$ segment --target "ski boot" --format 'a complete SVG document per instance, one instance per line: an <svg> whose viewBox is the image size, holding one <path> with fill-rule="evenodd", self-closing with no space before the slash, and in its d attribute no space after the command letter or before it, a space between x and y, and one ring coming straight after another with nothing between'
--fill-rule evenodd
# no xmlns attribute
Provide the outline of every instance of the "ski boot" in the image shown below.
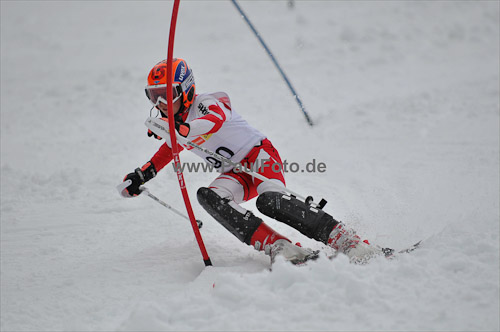
<svg viewBox="0 0 500 332"><path fill-rule="evenodd" d="M314 251L308 248L303 248L297 244L293 244L287 240L283 239L279 239L273 243L270 247L270 251L271 263L274 263L276 256L280 255L287 261L288 261L295 265L299 265L303 264L307 261L312 260L316 260L319 256L319 251Z"/></svg>
<svg viewBox="0 0 500 332"><path fill-rule="evenodd" d="M349 257L350 262L358 264L366 264L370 259L386 253L381 248L371 245L368 240L363 240L351 229L347 229L343 223L339 222L334 228L330 234L327 244L334 249L343 253Z"/></svg>

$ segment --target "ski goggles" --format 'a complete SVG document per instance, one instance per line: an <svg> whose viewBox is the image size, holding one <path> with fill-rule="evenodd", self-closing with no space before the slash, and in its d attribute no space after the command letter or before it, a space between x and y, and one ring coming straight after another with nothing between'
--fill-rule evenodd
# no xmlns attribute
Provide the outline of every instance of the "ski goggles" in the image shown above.
<svg viewBox="0 0 500 332"><path fill-rule="evenodd" d="M167 84L162 84L160 85L152 85L146 86L145 91L146 95L152 104L156 106L160 102L167 104ZM182 95L182 87L178 84L174 84L172 87L172 94L173 98L172 103L176 102Z"/></svg>

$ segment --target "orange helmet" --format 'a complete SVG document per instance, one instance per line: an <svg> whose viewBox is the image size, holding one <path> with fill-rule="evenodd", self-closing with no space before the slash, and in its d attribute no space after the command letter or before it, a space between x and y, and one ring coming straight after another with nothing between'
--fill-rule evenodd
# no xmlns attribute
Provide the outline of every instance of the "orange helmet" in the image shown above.
<svg viewBox="0 0 500 332"><path fill-rule="evenodd" d="M193 102L195 94L195 85L194 76L192 71L187 64L185 60L178 58L174 58L172 62L173 67L172 73L173 103L179 99L182 100L180 111L181 113L191 106ZM145 89L146 94L149 100L155 105L160 101L166 104L167 102L167 92L166 88L167 84L167 60L163 60L154 66L151 70L148 76L148 84Z"/></svg>

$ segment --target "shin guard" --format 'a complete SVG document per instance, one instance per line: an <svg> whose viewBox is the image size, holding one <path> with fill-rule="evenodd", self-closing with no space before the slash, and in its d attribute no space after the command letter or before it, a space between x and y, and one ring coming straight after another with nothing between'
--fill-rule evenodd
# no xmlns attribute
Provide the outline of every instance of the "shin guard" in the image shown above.
<svg viewBox="0 0 500 332"><path fill-rule="evenodd" d="M249 211L242 208L237 209L237 204L233 203L236 206L232 206L231 202L227 199L222 198L212 190L208 188L200 187L197 193L197 197L199 202L206 211L223 226L244 243L251 245L252 236L263 222L262 219L255 216Z"/></svg>
<svg viewBox="0 0 500 332"><path fill-rule="evenodd" d="M319 241L328 245L329 236L333 229L339 222L331 216L320 209L315 208L296 198L287 194L269 191L261 194L258 198L256 204L259 211L265 215L282 222L296 229L308 237Z"/></svg>

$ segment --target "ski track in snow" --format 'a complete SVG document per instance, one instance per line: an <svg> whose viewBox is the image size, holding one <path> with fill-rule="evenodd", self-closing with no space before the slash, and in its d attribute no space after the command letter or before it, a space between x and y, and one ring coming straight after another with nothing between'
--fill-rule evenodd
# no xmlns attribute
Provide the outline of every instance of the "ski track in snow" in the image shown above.
<svg viewBox="0 0 500 332"><path fill-rule="evenodd" d="M161 144L147 137L144 124L150 106L142 91L149 69L166 55L171 2L27 2L1 1L1 331L206 330L396 330L499 331L499 3L495 1L379 1L373 2L297 1L292 9L286 2L240 2L283 67L317 126L309 129L296 104L273 65L230 2L181 1L174 54L186 59L195 72L198 91L227 91L237 112L270 137L284 159L304 165L313 159L328 165L325 173L287 173L287 182L291 189L329 201L325 209L375 243L400 249L424 238L421 249L391 261L380 258L365 266L351 265L343 255L329 261L324 246L275 221L268 221L277 231L306 246L325 250L321 259L299 268L278 259L271 273L268 257L239 242L195 203L195 190L210 183L216 174L185 173L196 216L205 223L201 231L214 266L205 269L190 226L148 198L121 199L114 190L125 174L147 161ZM152 193L183 210L176 177L169 166L147 185ZM182 161L200 161L193 155L181 153ZM257 213L254 201L244 205Z"/></svg>

